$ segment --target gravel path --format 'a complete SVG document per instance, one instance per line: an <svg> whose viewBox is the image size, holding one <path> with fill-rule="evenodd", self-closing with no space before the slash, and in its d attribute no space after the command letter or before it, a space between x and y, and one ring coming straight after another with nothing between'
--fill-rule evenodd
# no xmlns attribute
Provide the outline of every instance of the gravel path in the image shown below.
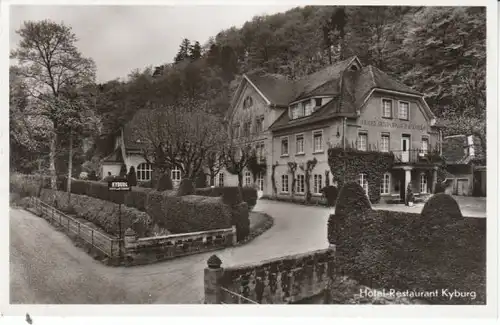
<svg viewBox="0 0 500 325"><path fill-rule="evenodd" d="M213 252L189 256L150 265L131 267L108 267L93 259L82 250L76 247L66 235L56 230L44 220L24 210L10 208L10 300L12 304L131 304L154 303L160 304L191 303L203 303L203 272L208 258ZM321 207L308 207L279 202L259 200L254 210L269 213L274 219L274 226L269 230L246 245L215 252L227 267L236 264L256 262L285 255L301 253L327 247L326 232L326 224L328 217L328 209Z"/></svg>

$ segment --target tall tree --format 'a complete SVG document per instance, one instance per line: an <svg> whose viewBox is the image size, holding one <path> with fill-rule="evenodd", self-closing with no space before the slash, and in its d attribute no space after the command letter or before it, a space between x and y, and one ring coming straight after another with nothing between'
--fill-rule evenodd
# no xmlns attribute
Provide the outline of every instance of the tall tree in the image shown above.
<svg viewBox="0 0 500 325"><path fill-rule="evenodd" d="M197 40L194 45L190 47L190 51L189 56L191 60L196 60L200 59L202 55L202 51L200 43Z"/></svg>
<svg viewBox="0 0 500 325"><path fill-rule="evenodd" d="M178 63L190 57L190 53L191 45L190 40L186 38L185 37L182 41L178 52L174 59L175 63Z"/></svg>
<svg viewBox="0 0 500 325"><path fill-rule="evenodd" d="M92 59L83 57L76 46L77 39L71 28L62 23L58 24L49 20L27 21L17 32L22 38L16 50L11 52L11 57L18 60L20 75L24 78L30 95L40 101L39 110L35 113L48 119L52 124L50 147L50 172L52 176L52 188L56 188L56 180L55 161L57 149L57 132L59 128L67 118L67 107L60 102L61 91L64 87L73 86L81 86L94 83L95 79L95 65Z"/></svg>

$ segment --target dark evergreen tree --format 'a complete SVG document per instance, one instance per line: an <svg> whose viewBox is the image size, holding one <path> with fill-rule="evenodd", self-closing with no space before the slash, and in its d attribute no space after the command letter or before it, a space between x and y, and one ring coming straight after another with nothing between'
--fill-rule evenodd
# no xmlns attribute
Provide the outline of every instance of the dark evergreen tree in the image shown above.
<svg viewBox="0 0 500 325"><path fill-rule="evenodd" d="M186 38L184 38L181 43L180 48L175 58L174 59L175 63L177 63L181 62L186 59L190 57L190 51L191 47L190 40Z"/></svg>
<svg viewBox="0 0 500 325"><path fill-rule="evenodd" d="M137 186L137 177L134 166L131 166L127 177L129 185L130 186Z"/></svg>
<svg viewBox="0 0 500 325"><path fill-rule="evenodd" d="M190 47L190 51L189 56L191 59L192 60L197 60L201 58L202 53L201 53L202 51L200 43L197 40L194 45Z"/></svg>
<svg viewBox="0 0 500 325"><path fill-rule="evenodd" d="M122 164L121 167L119 175L121 177L126 177L127 175L127 169L125 164Z"/></svg>

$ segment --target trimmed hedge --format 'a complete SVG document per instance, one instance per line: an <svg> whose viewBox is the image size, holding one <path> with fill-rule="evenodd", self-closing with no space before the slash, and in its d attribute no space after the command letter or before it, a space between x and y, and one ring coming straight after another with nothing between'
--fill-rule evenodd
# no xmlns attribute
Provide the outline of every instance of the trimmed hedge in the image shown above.
<svg viewBox="0 0 500 325"><path fill-rule="evenodd" d="M177 191L177 196L181 196L192 195L194 192L194 187L193 182L189 179L185 178L180 182L179 187Z"/></svg>
<svg viewBox="0 0 500 325"><path fill-rule="evenodd" d="M336 202L335 207L335 215L339 216L343 216L354 211L362 213L366 211L371 210L371 205L367 197L365 192L361 186L356 182L347 182L341 189Z"/></svg>
<svg viewBox="0 0 500 325"><path fill-rule="evenodd" d="M425 204L421 212L422 217L428 222L432 224L444 224L455 220L463 218L461 211L458 204L454 198L449 195L443 193L439 193L432 196Z"/></svg>
<svg viewBox="0 0 500 325"><path fill-rule="evenodd" d="M247 203L249 211L252 211L257 202L258 197L258 193L256 188L246 186L241 188L241 192L243 201Z"/></svg>
<svg viewBox="0 0 500 325"><path fill-rule="evenodd" d="M173 233L184 233L227 228L231 228L231 210L229 206L223 204L222 199L218 198L205 197L190 195L179 197L170 191L162 192L152 191L148 193L146 211L160 227L166 228Z"/></svg>
<svg viewBox="0 0 500 325"><path fill-rule="evenodd" d="M68 200L66 192L43 189L41 195L41 200L48 204L52 205L63 212L76 214L76 216L91 222L113 236L119 236L119 212L118 205L111 202L91 197L84 195L72 194L71 199L71 204L68 204ZM122 233L128 228L134 229L140 237L145 237L158 235L168 233L167 229L163 229L157 226L149 215L136 209L122 205L121 211L122 227Z"/></svg>
<svg viewBox="0 0 500 325"><path fill-rule="evenodd" d="M249 210L248 205L245 201L234 206L230 206L231 210L231 224L236 226L237 241L241 241L245 239L250 233L250 227Z"/></svg>
<svg viewBox="0 0 500 325"><path fill-rule="evenodd" d="M335 206L338 194L338 190L337 187L329 185L321 189L321 192L325 197L327 201L327 205L330 207L331 207Z"/></svg>
<svg viewBox="0 0 500 325"><path fill-rule="evenodd" d="M467 297L451 299L442 295L428 299L430 303L451 304L484 304L486 297L485 269L486 265L486 219L460 218L456 215L444 218L448 223L433 224L425 217L420 214L369 209L364 206L346 205L342 212L345 217L330 216L328 223L328 241L336 245L337 259L341 272L372 288L391 288L402 291L430 291L446 289L464 292L476 291L478 297L474 300ZM452 210L446 209L447 214ZM438 197L437 202L443 199ZM342 200L340 195L338 201Z"/></svg>
<svg viewBox="0 0 500 325"><path fill-rule="evenodd" d="M173 188L173 184L169 173L167 172L160 177L160 178L157 185L156 190L162 192L160 191L172 190Z"/></svg>
<svg viewBox="0 0 500 325"><path fill-rule="evenodd" d="M10 192L18 194L21 198L33 196L34 197L39 197L42 188L44 184L43 176L15 174L11 174L9 180L9 184Z"/></svg>

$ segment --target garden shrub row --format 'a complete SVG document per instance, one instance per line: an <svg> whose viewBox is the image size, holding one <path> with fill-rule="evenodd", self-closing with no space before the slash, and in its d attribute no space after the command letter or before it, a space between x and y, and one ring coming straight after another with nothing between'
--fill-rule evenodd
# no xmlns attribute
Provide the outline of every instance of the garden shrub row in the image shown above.
<svg viewBox="0 0 500 325"><path fill-rule="evenodd" d="M42 189L40 199L46 203L53 206L59 210L70 214L74 214L79 217L91 222L102 229L109 234L119 237L119 209L118 204L85 195L71 194L71 202L68 202L68 196L66 192L47 189ZM141 237L145 237L169 234L168 230L158 225L154 221L147 213L131 207L123 206L121 208L122 235L127 228L132 228Z"/></svg>
<svg viewBox="0 0 500 325"><path fill-rule="evenodd" d="M197 188L193 191L195 195L216 197L221 196L224 198L224 202L233 205L238 204L242 202L246 202L250 211L251 211L256 204L258 196L256 188L248 187L226 186L224 187L219 187Z"/></svg>
<svg viewBox="0 0 500 325"><path fill-rule="evenodd" d="M338 262L341 272L354 278L363 284L375 288L392 288L397 290L430 291L438 290L439 295L428 299L430 303L449 304L484 304L486 300L486 219L470 218L462 218L458 205L451 197L445 194L435 195L427 202L422 214L379 210L372 210L360 195L363 191L357 183L347 183L348 189L340 191L335 215L331 215L328 224L328 241L336 245ZM456 290L460 292L476 292L477 298L465 297L451 299L440 294L442 289Z"/></svg>

